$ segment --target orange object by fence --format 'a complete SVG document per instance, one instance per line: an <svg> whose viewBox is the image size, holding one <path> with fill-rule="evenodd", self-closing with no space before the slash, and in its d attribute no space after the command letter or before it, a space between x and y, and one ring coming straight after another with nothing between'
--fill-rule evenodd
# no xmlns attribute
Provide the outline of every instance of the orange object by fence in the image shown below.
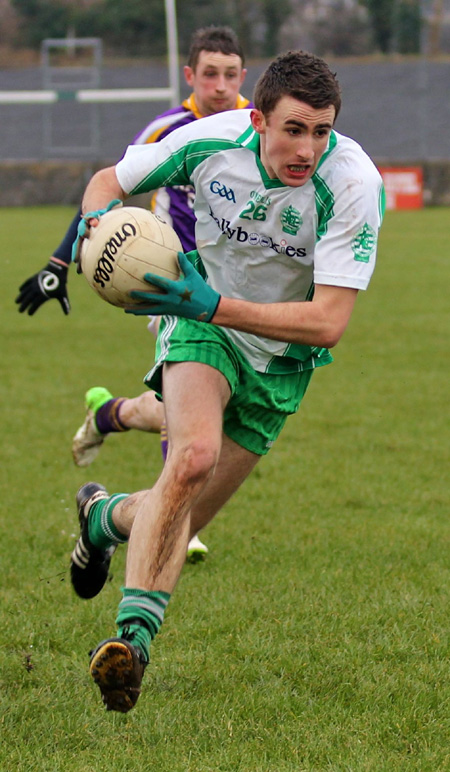
<svg viewBox="0 0 450 772"><path fill-rule="evenodd" d="M419 209L423 207L423 171L421 167L378 167L383 178L386 194L386 208L391 210L410 209Z"/></svg>

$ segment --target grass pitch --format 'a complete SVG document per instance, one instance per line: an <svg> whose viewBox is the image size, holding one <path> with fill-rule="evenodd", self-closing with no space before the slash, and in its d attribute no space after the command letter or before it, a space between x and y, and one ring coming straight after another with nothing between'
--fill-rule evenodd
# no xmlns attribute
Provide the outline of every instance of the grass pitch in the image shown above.
<svg viewBox="0 0 450 772"><path fill-rule="evenodd" d="M0 769L9 772L248 772L435 772L450 769L449 595L450 575L448 364L450 270L448 257L449 209L388 213L382 231L378 265L368 293L361 293L350 326L335 352L335 363L317 372L299 414L290 420L276 446L203 535L211 553L204 565L186 566L156 642L138 706L127 715L105 713L87 667L89 649L113 633L126 550L114 556L114 576L100 596L89 602L80 601L71 590L67 564L77 533L74 494L81 483L96 478L114 492L147 488L161 468L158 439L134 432L109 438L95 464L87 472L73 467L70 453L71 437L83 418L83 394L92 385L106 385L116 395L137 395L142 389L142 377L153 360L153 343L142 319L130 317L100 301L75 271L68 282L73 310L67 319L53 300L31 317L19 315L13 302L19 283L44 264L74 212L70 208L0 209L2 272L2 487L0 698Z"/></svg>

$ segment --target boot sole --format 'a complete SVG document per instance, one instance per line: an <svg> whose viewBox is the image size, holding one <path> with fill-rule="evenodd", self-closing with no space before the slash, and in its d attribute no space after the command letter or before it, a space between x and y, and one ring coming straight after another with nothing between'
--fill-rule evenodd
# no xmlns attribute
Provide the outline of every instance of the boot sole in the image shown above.
<svg viewBox="0 0 450 772"><path fill-rule="evenodd" d="M133 656L127 646L119 641L106 641L92 656L90 667L90 673L94 681L99 687L106 709L125 713L132 709L136 703L140 693L140 688L136 684Z"/></svg>

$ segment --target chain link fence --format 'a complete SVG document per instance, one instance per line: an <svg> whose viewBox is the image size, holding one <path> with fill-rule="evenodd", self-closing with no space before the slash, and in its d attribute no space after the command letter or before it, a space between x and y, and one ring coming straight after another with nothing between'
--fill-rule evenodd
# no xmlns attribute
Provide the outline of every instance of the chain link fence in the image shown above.
<svg viewBox="0 0 450 772"><path fill-rule="evenodd" d="M44 68L0 70L0 168L16 163L79 163L87 169L83 177L89 176L93 167L105 166L116 161L133 138L150 120L170 107L168 72L164 62L149 62L129 66L98 66L95 88L119 91L122 101L83 102L73 98L74 87L56 90L58 96L50 103L44 104L37 101L46 84ZM425 58L408 58L391 61L345 60L330 61L343 89L343 106L335 129L356 139L376 162L382 164L428 164L435 181L428 183L433 189L427 200L450 203L450 183L447 169L450 165L450 101L447 96L450 79L450 60L437 61ZM242 92L249 97L259 75L265 66L266 62L250 62ZM158 101L134 101L133 94L136 88L142 98L145 89L163 89L158 93L166 95ZM180 69L181 99L189 94ZM13 94L23 95L30 93L30 101L13 102ZM91 85L82 92L93 98L95 87Z"/></svg>

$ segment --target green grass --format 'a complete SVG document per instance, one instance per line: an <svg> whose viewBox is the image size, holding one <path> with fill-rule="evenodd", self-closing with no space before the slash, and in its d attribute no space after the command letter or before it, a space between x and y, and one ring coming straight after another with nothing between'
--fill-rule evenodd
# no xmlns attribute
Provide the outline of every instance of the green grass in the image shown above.
<svg viewBox="0 0 450 772"><path fill-rule="evenodd" d="M19 315L13 302L19 283L44 263L72 215L70 208L0 209L2 272L2 366L1 499L0 770L7 772L260 772L433 772L450 769L449 589L450 575L448 364L450 270L448 257L449 209L388 213L383 227L377 268L369 292L360 294L351 324L335 353L335 363L317 372L300 413L289 421L279 442L204 534L211 553L204 565L186 566L156 642L137 708L127 715L105 713L87 671L89 649L113 633L126 550L114 557L114 576L100 596L82 603L71 590L67 565L77 530L74 496L80 484L93 477L115 491L148 487L161 467L158 439L134 432L110 438L90 471L77 470L71 462L70 439L83 418L83 394L90 385L107 385L115 394L136 395L142 390L142 378L153 358L153 343L142 319L132 318L98 300L82 277L70 276L71 316L65 318L54 300L31 317Z"/></svg>

